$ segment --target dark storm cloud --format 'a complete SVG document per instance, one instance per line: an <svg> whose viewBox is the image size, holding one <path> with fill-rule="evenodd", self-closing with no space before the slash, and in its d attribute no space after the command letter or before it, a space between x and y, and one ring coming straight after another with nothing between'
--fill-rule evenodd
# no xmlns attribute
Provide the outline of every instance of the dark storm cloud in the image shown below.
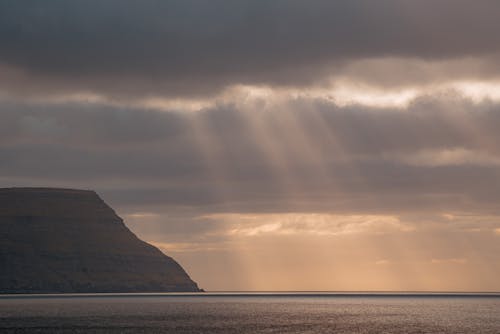
<svg viewBox="0 0 500 334"><path fill-rule="evenodd" d="M218 107L195 113L162 112L82 104L42 106L12 103L2 105L0 112L2 130L0 134L0 181L3 186L22 185L44 185L95 188L120 209L144 211L183 208L194 208L207 211L252 212L302 211L307 212L396 212L449 209L495 211L500 194L500 136L495 125L500 123L499 105L490 103L476 104L460 99L434 99L429 97L418 99L407 109L372 109L356 106L341 108L323 100L301 99L271 105L265 110L254 109L243 111L237 104ZM440 161L440 153L450 151L452 156ZM422 162L418 158L419 151L429 155Z"/></svg>
<svg viewBox="0 0 500 334"><path fill-rule="evenodd" d="M127 1L1 1L0 6L0 59L3 89L12 92L67 92L82 90L124 96L165 94L169 95L210 94L227 85L242 83L261 83L299 85L319 80L327 73L324 68L358 59L384 57L403 57L439 60L452 58L489 56L500 51L499 22L500 3L489 1L442 0L438 1L299 1L289 0L267 1L252 0L238 1Z"/></svg>

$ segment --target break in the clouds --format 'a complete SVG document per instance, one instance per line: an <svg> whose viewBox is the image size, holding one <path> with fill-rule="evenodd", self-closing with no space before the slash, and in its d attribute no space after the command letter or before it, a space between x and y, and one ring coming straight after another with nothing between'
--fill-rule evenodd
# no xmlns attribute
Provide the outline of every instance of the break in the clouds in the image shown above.
<svg viewBox="0 0 500 334"><path fill-rule="evenodd" d="M498 290L499 261L500 201L500 75L499 4L491 1L190 1L0 1L0 186L52 186L96 189L125 219L126 223L140 236L176 257L203 288L225 290Z"/></svg>

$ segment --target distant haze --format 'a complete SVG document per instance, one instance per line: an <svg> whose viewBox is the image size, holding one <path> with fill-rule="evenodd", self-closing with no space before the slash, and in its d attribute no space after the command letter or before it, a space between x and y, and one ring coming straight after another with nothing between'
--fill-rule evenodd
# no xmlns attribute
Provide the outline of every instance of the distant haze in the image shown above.
<svg viewBox="0 0 500 334"><path fill-rule="evenodd" d="M39 186L94 189L111 205L137 235L176 259L205 290L393 290L500 291L500 256L500 2L455 0L309 1L280 0L152 1L64 1L0 3L0 187Z"/></svg>

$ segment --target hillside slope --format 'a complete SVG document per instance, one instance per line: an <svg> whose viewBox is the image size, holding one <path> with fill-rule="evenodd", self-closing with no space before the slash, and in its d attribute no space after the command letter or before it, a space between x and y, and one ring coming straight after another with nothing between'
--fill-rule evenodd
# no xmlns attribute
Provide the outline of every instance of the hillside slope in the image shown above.
<svg viewBox="0 0 500 334"><path fill-rule="evenodd" d="M0 194L0 293L119 292L142 292L199 291L197 286L177 262L165 255L161 251L136 237L124 224L121 218L93 191L45 188L2 188Z"/></svg>

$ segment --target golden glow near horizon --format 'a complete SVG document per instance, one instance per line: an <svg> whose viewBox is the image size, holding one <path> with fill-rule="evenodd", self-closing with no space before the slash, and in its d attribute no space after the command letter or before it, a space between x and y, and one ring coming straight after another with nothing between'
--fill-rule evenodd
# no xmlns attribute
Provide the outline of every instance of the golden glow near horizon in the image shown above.
<svg viewBox="0 0 500 334"><path fill-rule="evenodd" d="M251 290L255 291L276 290L282 291L289 290L376 290L463 291L479 289L495 291L497 284L494 273L500 270L499 266L492 266L480 253L490 246L484 245L482 250L478 248L477 240L498 239L499 227L480 231L469 228L469 217L458 214L445 213L438 217L400 217L388 215L351 215L299 213L265 214L246 214L227 213L199 216L198 220L216 222L220 225L218 230L204 235L202 239L189 243L184 242L172 243L150 240L153 244L180 261L194 277L208 290ZM456 227L448 228L436 223L439 219L450 221ZM495 220L495 217L471 217L479 221Z"/></svg>

